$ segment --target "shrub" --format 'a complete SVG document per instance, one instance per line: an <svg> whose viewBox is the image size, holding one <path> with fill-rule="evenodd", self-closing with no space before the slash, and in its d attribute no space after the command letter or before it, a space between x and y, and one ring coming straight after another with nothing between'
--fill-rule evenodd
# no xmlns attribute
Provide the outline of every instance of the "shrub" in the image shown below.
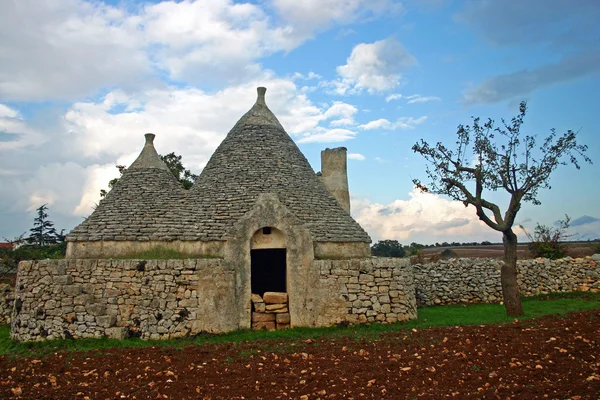
<svg viewBox="0 0 600 400"><path fill-rule="evenodd" d="M451 249L444 249L440 254L441 258L444 259L458 258L458 254L453 250Z"/></svg>
<svg viewBox="0 0 600 400"><path fill-rule="evenodd" d="M420 264L425 264L427 261L422 251L418 249L417 250L417 251L413 253L411 251L411 255L410 260L411 265Z"/></svg>
<svg viewBox="0 0 600 400"><path fill-rule="evenodd" d="M14 249L8 249L6 248L0 249L0 263L5 271L15 271L20 261L27 260L54 259L61 259L65 257L67 242L62 242L57 244L40 246L36 245L24 245Z"/></svg>
<svg viewBox="0 0 600 400"><path fill-rule="evenodd" d="M562 242L570 237L566 233L570 223L570 218L567 214L565 220L557 220L557 227L554 228L544 225L537 224L532 235L528 233L522 225L519 226L524 230L531 242L529 245L529 249L534 257L540 257L552 259L558 259L566 256L566 249Z"/></svg>
<svg viewBox="0 0 600 400"><path fill-rule="evenodd" d="M404 249L400 243L396 240L383 240L378 242L371 247L372 256L400 258L404 257L406 253Z"/></svg>

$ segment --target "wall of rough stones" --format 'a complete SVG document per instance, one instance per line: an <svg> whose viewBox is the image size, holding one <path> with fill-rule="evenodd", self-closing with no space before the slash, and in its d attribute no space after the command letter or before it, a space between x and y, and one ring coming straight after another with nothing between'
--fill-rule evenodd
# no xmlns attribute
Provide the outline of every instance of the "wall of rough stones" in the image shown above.
<svg viewBox="0 0 600 400"><path fill-rule="evenodd" d="M149 339L162 339L192 335L202 332L223 332L250 327L250 313L247 320L239 311L240 307L250 307L251 297L246 298L237 285L234 264L222 259L156 260L49 260L21 262L17 282L13 318L11 322L11 338L24 341L64 338L108 337L121 338L131 335ZM317 277L315 286L295 295L297 304L290 303L291 326L324 326L342 322L361 323L376 321L394 322L416 317L415 291L411 268L407 260L371 258L359 260L314 260L308 267ZM305 313L314 314L314 320L294 319L293 307L302 308Z"/></svg>
<svg viewBox="0 0 600 400"><path fill-rule="evenodd" d="M224 331L236 329L232 310L235 300L233 272L222 259L191 259L187 260L55 260L27 261L20 264L16 287L15 311L11 323L11 338L24 341L63 338L109 337L120 338L131 335L152 339L186 336L203 331Z"/></svg>
<svg viewBox="0 0 600 400"><path fill-rule="evenodd" d="M314 264L320 269L320 282L326 287L336 288L342 301L335 303L344 321L352 323L383 322L391 323L417 318L415 295L415 289L412 268L408 260L372 257L368 259L356 260L315 260Z"/></svg>
<svg viewBox="0 0 600 400"><path fill-rule="evenodd" d="M221 259L190 259L186 260L49 260L22 262L19 268L11 325L11 337L23 341L61 338L99 337L103 336L121 338L131 335L149 339L160 339L192 335L202 332L224 332L250 326L250 313L247 319L239 312L240 308L250 308L250 297L239 290L234 263ZM501 301L500 274L501 260L479 259L456 259L411 266L408 259L373 258L341 260L313 260L308 267L317 277L313 287L305 287L306 292L296 293L297 304L289 304L315 316L309 323L301 318L295 322L293 312L290 326L322 326L341 323L393 322L417 318L417 305L425 305ZM556 261L541 259L519 261L519 283L524 296L560 291L600 291L600 255L578 259L567 258ZM0 314L11 307L12 291L4 287L4 297L0 301Z"/></svg>
<svg viewBox="0 0 600 400"><path fill-rule="evenodd" d="M13 309L15 288L11 285L7 283L0 283L0 324L6 324L10 323L11 314Z"/></svg>
<svg viewBox="0 0 600 400"><path fill-rule="evenodd" d="M500 281L500 271L503 261L498 259L475 259L461 258L441 261L422 265L414 265L416 288L416 297L418 305L452 304L463 303L496 302L502 300L502 295ZM521 293L526 296L555 292L586 291L600 291L600 253L590 257L574 259L569 257L558 260L541 259L519 260L518 265L519 274L518 279Z"/></svg>

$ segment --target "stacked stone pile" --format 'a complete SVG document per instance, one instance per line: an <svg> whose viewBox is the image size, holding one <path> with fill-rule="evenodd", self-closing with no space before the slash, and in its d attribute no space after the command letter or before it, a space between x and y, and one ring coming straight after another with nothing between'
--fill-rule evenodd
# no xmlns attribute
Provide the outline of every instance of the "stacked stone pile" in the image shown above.
<svg viewBox="0 0 600 400"><path fill-rule="evenodd" d="M504 261L497 259L464 259L441 260L435 263L414 266L417 302L422 305L492 302L502 301L502 290L500 282L500 270ZM576 259L568 257L557 260L552 260L540 258L518 261L518 281L522 295L529 296L554 292L589 291L600 291L600 254Z"/></svg>
<svg viewBox="0 0 600 400"><path fill-rule="evenodd" d="M288 297L287 293L279 292L265 292L263 296L256 294L252 294L251 300L252 304L252 329L267 329L269 330L290 328L290 316L288 304Z"/></svg>
<svg viewBox="0 0 600 400"><path fill-rule="evenodd" d="M14 299L14 287L9 284L0 284L0 324L6 324L10 323L11 315L13 307Z"/></svg>
<svg viewBox="0 0 600 400"><path fill-rule="evenodd" d="M412 269L408 260L374 257L369 259L357 260L323 260L315 261L320 270L322 284L339 288L343 301L340 306L345 310L345 321L352 323L383 322L392 323L416 318L417 312L414 294L415 292Z"/></svg>

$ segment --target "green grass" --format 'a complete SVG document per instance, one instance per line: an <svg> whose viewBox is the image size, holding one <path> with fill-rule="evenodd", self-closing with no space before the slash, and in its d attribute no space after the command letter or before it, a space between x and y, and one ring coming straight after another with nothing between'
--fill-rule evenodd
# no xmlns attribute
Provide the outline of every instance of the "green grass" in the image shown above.
<svg viewBox="0 0 600 400"><path fill-rule="evenodd" d="M281 351L292 348L298 342L309 339L347 337L355 339L376 339L379 335L413 329L425 329L431 327L456 326L490 324L500 324L513 322L515 318L506 316L504 306L497 304L475 304L471 305L459 305L426 307L418 309L418 319L402 323L358 325L347 327L299 328L275 331L263 331L241 330L223 334L211 334L199 335L195 337L169 340L149 341L133 338L122 341L110 339L84 339L21 343L9 339L9 329L7 325L0 326L0 354L12 357L35 356L58 352L101 350L116 348L146 347L153 346L180 348L189 345L225 343L237 344L248 341L273 341L261 344L263 351ZM524 316L517 319L524 320L555 314L563 315L572 312L600 309L600 293L559 293L523 298ZM251 354L239 354L245 358Z"/></svg>

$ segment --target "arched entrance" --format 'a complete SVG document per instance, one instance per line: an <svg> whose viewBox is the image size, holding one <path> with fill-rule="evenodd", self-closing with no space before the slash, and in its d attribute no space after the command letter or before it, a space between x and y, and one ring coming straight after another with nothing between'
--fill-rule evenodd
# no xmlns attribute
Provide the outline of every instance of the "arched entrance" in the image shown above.
<svg viewBox="0 0 600 400"><path fill-rule="evenodd" d="M252 328L257 329L279 329L289 327L290 323L287 289L287 267L286 263L287 253L285 235L278 229L271 227L263 227L255 232L251 240L251 275L252 311Z"/></svg>

